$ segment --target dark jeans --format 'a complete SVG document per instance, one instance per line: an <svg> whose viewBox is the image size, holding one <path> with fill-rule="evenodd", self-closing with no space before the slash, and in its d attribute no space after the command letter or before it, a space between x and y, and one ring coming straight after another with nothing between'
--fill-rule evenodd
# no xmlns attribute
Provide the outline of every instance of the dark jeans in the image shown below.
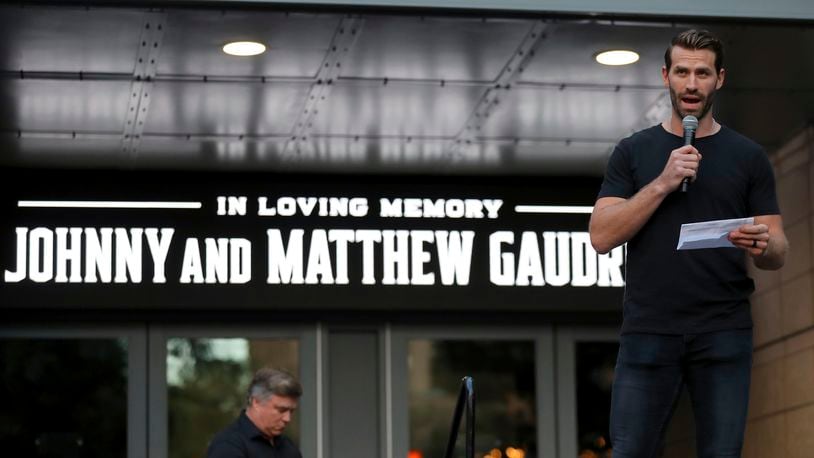
<svg viewBox="0 0 814 458"><path fill-rule="evenodd" d="M751 328L689 335L624 334L621 338L612 392L610 431L614 458L649 458L658 456L668 424L684 385L688 389L692 403L696 426L697 458L726 457L739 457L742 448L748 403L752 360L752 333Z"/></svg>

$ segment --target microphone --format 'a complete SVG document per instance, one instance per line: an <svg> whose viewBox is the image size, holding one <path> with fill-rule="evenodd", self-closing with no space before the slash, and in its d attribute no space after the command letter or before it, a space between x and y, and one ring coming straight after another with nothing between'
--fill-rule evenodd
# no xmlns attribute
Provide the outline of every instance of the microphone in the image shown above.
<svg viewBox="0 0 814 458"><path fill-rule="evenodd" d="M684 139L684 146L693 144L695 137L696 130L698 126L698 119L694 116L688 115L683 118L682 123ZM683 193L687 192L690 181L690 177L685 177L681 183L681 192Z"/></svg>

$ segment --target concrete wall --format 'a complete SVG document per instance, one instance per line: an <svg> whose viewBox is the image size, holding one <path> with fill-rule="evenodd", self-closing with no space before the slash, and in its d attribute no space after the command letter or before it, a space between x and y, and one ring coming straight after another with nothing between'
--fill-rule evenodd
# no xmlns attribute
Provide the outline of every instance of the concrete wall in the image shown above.
<svg viewBox="0 0 814 458"><path fill-rule="evenodd" d="M812 286L814 280L814 127L808 127L771 156L775 168L779 201L790 248L786 264L780 271L770 272L753 269L752 274L758 284L753 300L755 351L747 437L743 456L747 458L778 457L798 458L814 456L814 294Z"/></svg>

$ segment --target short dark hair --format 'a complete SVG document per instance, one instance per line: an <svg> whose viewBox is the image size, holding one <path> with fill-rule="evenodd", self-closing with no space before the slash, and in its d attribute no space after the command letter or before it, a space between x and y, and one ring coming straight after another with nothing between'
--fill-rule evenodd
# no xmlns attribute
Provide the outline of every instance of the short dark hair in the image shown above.
<svg viewBox="0 0 814 458"><path fill-rule="evenodd" d="M717 74L723 68L724 52L722 43L717 37L707 30L690 29L680 33L673 38L670 45L667 49L664 56L666 68L669 70L672 64L671 55L673 47L677 46L691 50L710 49L715 55L715 65Z"/></svg>
<svg viewBox="0 0 814 458"><path fill-rule="evenodd" d="M247 392L247 405L251 405L252 399L266 400L273 395L295 398L300 398L302 394L302 388L299 382L289 373L283 370L268 367L264 367L255 373L249 386Z"/></svg>

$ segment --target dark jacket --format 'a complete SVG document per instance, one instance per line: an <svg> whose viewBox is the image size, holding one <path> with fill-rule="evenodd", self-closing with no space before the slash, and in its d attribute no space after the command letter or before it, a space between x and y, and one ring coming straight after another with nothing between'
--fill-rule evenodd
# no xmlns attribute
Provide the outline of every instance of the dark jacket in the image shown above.
<svg viewBox="0 0 814 458"><path fill-rule="evenodd" d="M301 453L290 439L284 436L275 436L273 446L269 439L265 437L246 415L245 411L242 411L239 417L231 424L215 436L211 442L207 451L207 458L302 458Z"/></svg>

